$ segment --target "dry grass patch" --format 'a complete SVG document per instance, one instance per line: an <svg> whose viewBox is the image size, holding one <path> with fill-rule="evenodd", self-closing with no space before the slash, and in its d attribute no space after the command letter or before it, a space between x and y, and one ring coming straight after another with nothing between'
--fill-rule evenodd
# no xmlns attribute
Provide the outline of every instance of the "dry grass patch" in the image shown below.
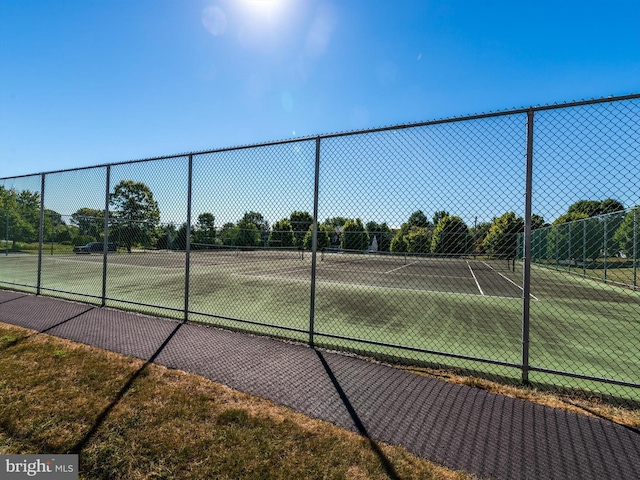
<svg viewBox="0 0 640 480"><path fill-rule="evenodd" d="M324 422L315 420L264 400L241 393L199 377L85 346L0 323L0 453L60 453L79 451L81 478L140 479L173 478L276 478L379 479L393 477L423 479L458 479L473 478L463 473L452 471L411 455L402 448L380 444L372 445L367 439Z"/></svg>

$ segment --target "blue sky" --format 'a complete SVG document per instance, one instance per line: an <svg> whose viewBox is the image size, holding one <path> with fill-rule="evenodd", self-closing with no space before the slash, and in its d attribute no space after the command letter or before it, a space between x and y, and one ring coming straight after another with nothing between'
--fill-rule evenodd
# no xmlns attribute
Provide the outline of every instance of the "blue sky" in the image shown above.
<svg viewBox="0 0 640 480"><path fill-rule="evenodd" d="M0 177L4 177L268 141L610 95L621 95L640 92L640 1L516 1L349 0L138 0L132 1L0 0Z"/></svg>

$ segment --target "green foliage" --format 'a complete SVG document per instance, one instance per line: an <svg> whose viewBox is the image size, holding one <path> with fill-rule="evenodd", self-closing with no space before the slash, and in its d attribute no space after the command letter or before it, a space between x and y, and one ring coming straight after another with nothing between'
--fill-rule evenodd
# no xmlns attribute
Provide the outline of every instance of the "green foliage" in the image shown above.
<svg viewBox="0 0 640 480"><path fill-rule="evenodd" d="M411 226L422 228L426 228L430 226L429 221L424 213L420 210L412 213L409 218L407 223Z"/></svg>
<svg viewBox="0 0 640 480"><path fill-rule="evenodd" d="M325 249L331 245L330 234L332 231L331 227L324 225L318 225L317 242L317 252ZM313 225L311 225L305 235L304 240L304 248L308 250L312 250L312 241Z"/></svg>
<svg viewBox="0 0 640 480"><path fill-rule="evenodd" d="M222 243L226 246L235 246L237 241L238 233L238 229L235 224L230 222L226 222L223 226L220 232L220 236Z"/></svg>
<svg viewBox="0 0 640 480"><path fill-rule="evenodd" d="M276 247L290 247L295 245L294 234L291 223L288 219L282 219L274 224L268 238L269 246Z"/></svg>
<svg viewBox="0 0 640 480"><path fill-rule="evenodd" d="M299 247L303 246L305 236L309 229L309 228L313 223L313 219L312 215L307 212L299 211L293 211L290 216L289 219L294 238L294 244Z"/></svg>
<svg viewBox="0 0 640 480"><path fill-rule="evenodd" d="M389 227L386 222L379 224L375 221L371 221L366 224L366 229L369 234L369 244L371 245L375 237L378 247L378 251L389 251L391 241L393 236Z"/></svg>
<svg viewBox="0 0 640 480"><path fill-rule="evenodd" d="M165 249L170 250L178 248L176 244L177 232L175 225L172 223L170 223L159 227L157 245L156 243L156 248L161 249ZM184 244L184 248L186 248L186 224L184 224L185 229L183 235L182 241Z"/></svg>
<svg viewBox="0 0 640 480"><path fill-rule="evenodd" d="M620 225L615 231L613 238L613 240L628 257L631 257L634 253L634 224L636 229L635 236L635 251L636 255L640 255L640 207L638 207L627 213Z"/></svg>
<svg viewBox="0 0 640 480"><path fill-rule="evenodd" d="M475 240L473 250L477 254L481 254L486 253L484 245L484 241L488 233L493 222L480 222L475 228L473 235Z"/></svg>
<svg viewBox="0 0 640 480"><path fill-rule="evenodd" d="M439 254L463 254L468 252L471 248L472 240L469 234L468 228L464 221L459 216L446 216L440 220L433 232L431 244L431 252Z"/></svg>
<svg viewBox="0 0 640 480"><path fill-rule="evenodd" d="M359 218L354 220L347 220L343 227L340 246L343 250L358 251L366 251L369 247L369 236L361 220Z"/></svg>
<svg viewBox="0 0 640 480"><path fill-rule="evenodd" d="M513 258L517 255L518 243L518 233L522 232L524 228L524 222L522 217L516 217L515 212L508 212L494 220L483 242L483 246L486 252L495 255L502 256L508 258Z"/></svg>
<svg viewBox="0 0 640 480"><path fill-rule="evenodd" d="M38 241L39 229L40 194L26 190L20 192L0 186L0 210L3 210L2 221L5 232L8 225L8 232L5 233L12 242L12 249L17 249L17 242L23 242L30 243Z"/></svg>
<svg viewBox="0 0 640 480"><path fill-rule="evenodd" d="M617 212L624 210L624 206L620 201L609 198L602 201L596 200L579 200L570 206L567 211L568 214L579 213L583 214L589 217L593 217L599 215Z"/></svg>
<svg viewBox="0 0 640 480"><path fill-rule="evenodd" d="M153 199L153 194L147 185L141 182L136 182L132 180L124 180L116 185L114 192L110 194L109 203L114 209L114 221L110 238L119 238L117 243L125 245L129 253L133 244L141 244L145 246L151 246L155 239L156 228L160 220L160 213L157 202Z"/></svg>
<svg viewBox="0 0 640 480"><path fill-rule="evenodd" d="M531 229L534 230L545 227L547 225L542 216L536 214L532 214L531 219Z"/></svg>
<svg viewBox="0 0 640 480"><path fill-rule="evenodd" d="M426 228L412 226L404 237L404 241L406 245L406 251L412 253L429 253L431 248L432 235L430 231Z"/></svg>
<svg viewBox="0 0 640 480"><path fill-rule="evenodd" d="M391 241L390 246L390 251L394 253L400 253L407 252L408 245L405 239L405 235L401 228L396 234Z"/></svg>
<svg viewBox="0 0 640 480"><path fill-rule="evenodd" d="M213 214L208 212L204 212L198 216L198 219L195 227L192 232L192 243L211 245L215 244L216 240L215 218Z"/></svg>
<svg viewBox="0 0 640 480"><path fill-rule="evenodd" d="M100 241L104 235L104 211L90 208L80 208L71 215L71 223L77 227L79 235L92 237L90 241Z"/></svg>
<svg viewBox="0 0 640 480"><path fill-rule="evenodd" d="M433 225L438 225L439 222L445 217L450 215L450 213L446 211L436 211L433 216Z"/></svg>
<svg viewBox="0 0 640 480"><path fill-rule="evenodd" d="M263 245L267 244L269 233L269 223L265 220L263 215L258 212L251 211L245 213L241 220L236 224L241 231L238 233L237 246L242 246L249 247Z"/></svg>

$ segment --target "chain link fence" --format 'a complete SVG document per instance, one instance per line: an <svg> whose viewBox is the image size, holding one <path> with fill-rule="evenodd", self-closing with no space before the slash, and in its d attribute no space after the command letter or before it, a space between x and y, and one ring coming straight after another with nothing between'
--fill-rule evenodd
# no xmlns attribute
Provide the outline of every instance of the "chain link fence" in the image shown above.
<svg viewBox="0 0 640 480"><path fill-rule="evenodd" d="M411 365L442 366L510 381L581 389L634 401L640 400L640 295L637 275L640 203L640 95L626 96L315 137L35 175L0 179L0 285L35 292L282 338Z"/></svg>

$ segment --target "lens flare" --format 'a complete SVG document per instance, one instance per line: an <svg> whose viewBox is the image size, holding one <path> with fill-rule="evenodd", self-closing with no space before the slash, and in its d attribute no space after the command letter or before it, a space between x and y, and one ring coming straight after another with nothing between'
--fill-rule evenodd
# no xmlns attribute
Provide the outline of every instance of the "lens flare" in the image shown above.
<svg viewBox="0 0 640 480"><path fill-rule="evenodd" d="M202 22L207 31L214 36L219 36L224 34L227 26L227 19L225 13L217 6L209 6L204 9L202 17Z"/></svg>

